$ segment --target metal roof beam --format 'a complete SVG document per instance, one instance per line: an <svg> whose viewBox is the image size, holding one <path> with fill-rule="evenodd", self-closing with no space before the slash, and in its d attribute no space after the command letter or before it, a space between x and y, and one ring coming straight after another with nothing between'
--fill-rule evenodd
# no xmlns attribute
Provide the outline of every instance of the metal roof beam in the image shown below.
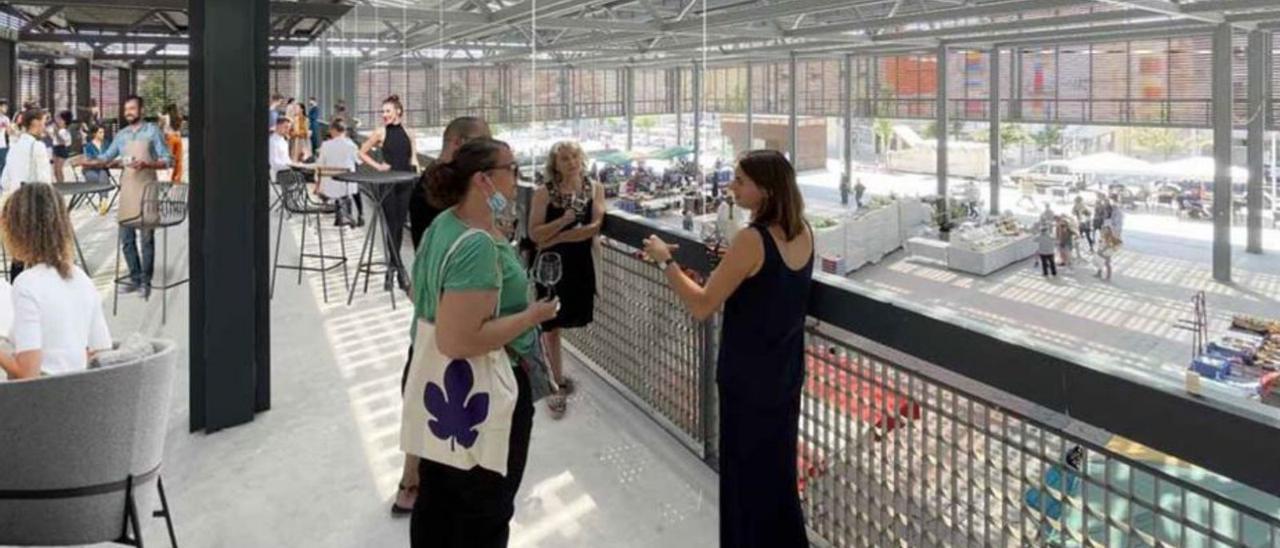
<svg viewBox="0 0 1280 548"><path fill-rule="evenodd" d="M1046 9L1091 4L1095 0L1012 0L1007 2L989 3L968 7L943 9L929 12L921 12L877 19L871 19L850 23L842 23L804 27L788 32L788 37L810 37L894 27L907 24L970 18L997 15L1015 14L1022 11L1037 9Z"/></svg>
<svg viewBox="0 0 1280 548"><path fill-rule="evenodd" d="M23 5L127 9L173 11L187 11L189 7L189 0L21 0L15 3ZM354 5L338 3L283 2L271 2L271 14L276 15L283 15L316 18L336 19L343 17Z"/></svg>
<svg viewBox="0 0 1280 548"><path fill-rule="evenodd" d="M1081 43L1105 41L1115 37L1120 40L1127 40L1129 34L1147 31L1158 33L1164 31L1172 32L1185 30L1189 28L1198 29L1210 27L1194 21L1155 21L1157 22L1106 25L1084 28L1062 29L1023 33L1011 33L981 36L966 39L948 40L948 44L961 45L980 45L1016 43L1067 39Z"/></svg>
<svg viewBox="0 0 1280 548"><path fill-rule="evenodd" d="M28 32L37 28L59 13L63 10L63 6L50 6L28 21L20 28L19 32Z"/></svg>
<svg viewBox="0 0 1280 548"><path fill-rule="evenodd" d="M1241 10L1272 7L1276 7L1276 0L1201 0L1191 3L1184 3L1179 6L1180 10L1185 13L1218 12L1234 10Z"/></svg>
<svg viewBox="0 0 1280 548"><path fill-rule="evenodd" d="M706 23L708 27L732 25L762 21L770 21L780 17L795 16L806 14L813 14L848 8L855 4L860 5L883 3L891 0L874 0L855 2L848 0L794 0L790 2L754 7L721 14L713 14L708 17ZM663 30L671 31L688 30L701 30L703 23L702 18L670 23L663 25Z"/></svg>

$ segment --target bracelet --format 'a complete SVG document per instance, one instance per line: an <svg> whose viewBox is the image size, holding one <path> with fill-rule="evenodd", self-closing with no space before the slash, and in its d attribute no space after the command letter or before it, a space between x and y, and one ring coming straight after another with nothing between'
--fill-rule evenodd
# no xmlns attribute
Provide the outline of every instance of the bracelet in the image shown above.
<svg viewBox="0 0 1280 548"><path fill-rule="evenodd" d="M667 270L674 262L672 259L667 259L657 263L657 264L662 272L666 272Z"/></svg>

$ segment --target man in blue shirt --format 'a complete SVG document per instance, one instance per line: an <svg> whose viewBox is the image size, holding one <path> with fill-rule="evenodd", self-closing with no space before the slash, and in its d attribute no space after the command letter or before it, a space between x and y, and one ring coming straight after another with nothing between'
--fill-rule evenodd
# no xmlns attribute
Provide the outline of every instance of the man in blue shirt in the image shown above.
<svg viewBox="0 0 1280 548"><path fill-rule="evenodd" d="M309 98L308 103L307 115L309 123L309 131L311 138L313 155L319 150L321 138L319 126L320 112L316 98L314 96Z"/></svg>
<svg viewBox="0 0 1280 548"><path fill-rule="evenodd" d="M125 99L123 115L126 126L117 131L111 145L97 158L101 162L111 162L124 168L118 202L119 206L117 214L120 223L136 222L142 219L142 199L145 186L157 181L156 170L170 168L173 160L169 150L164 141L162 131L153 124L142 121L143 99L134 95ZM121 289L127 293L142 289L144 297L150 297L150 284L154 266L154 229L139 230L120 224L122 250L130 271L130 282ZM140 262L136 240L138 231L142 232L142 254ZM121 161L112 162L122 156Z"/></svg>

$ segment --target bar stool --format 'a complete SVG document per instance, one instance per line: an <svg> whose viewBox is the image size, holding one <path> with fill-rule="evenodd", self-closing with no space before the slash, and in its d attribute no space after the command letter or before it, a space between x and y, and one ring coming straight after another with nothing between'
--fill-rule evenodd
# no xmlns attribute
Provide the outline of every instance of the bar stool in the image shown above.
<svg viewBox="0 0 1280 548"><path fill-rule="evenodd" d="M167 323L167 291L188 283L189 277L171 282L168 270L168 249L167 236L168 228L185 222L187 215L188 184L165 182L154 182L148 184L143 190L141 215L119 221L119 227L140 230L160 230L162 234L162 253L161 268L165 280L158 286L148 281L148 289L162 291L162 324ZM122 243L117 230L116 260L113 287L113 315L117 314L119 289L120 285L132 282L128 276L121 277L119 271Z"/></svg>
<svg viewBox="0 0 1280 548"><path fill-rule="evenodd" d="M330 203L320 203L310 200L306 186L307 182L304 174L296 171L283 171L277 174L277 182L280 192L280 203L270 293L273 299L277 270L281 268L294 270L298 272L297 284L302 284L302 271L321 272L324 303L328 303L327 288L327 272L342 266L344 278L344 288L350 285L345 244L345 230L339 228L341 256L325 254L321 229L322 223L322 215L331 215L336 213L337 205ZM286 219L295 215L301 216L303 220L299 246L298 264L282 264L280 260L281 239ZM310 221L314 223L320 253L307 253L305 246L307 234L307 226ZM305 259L315 259L319 263L314 265L305 264Z"/></svg>

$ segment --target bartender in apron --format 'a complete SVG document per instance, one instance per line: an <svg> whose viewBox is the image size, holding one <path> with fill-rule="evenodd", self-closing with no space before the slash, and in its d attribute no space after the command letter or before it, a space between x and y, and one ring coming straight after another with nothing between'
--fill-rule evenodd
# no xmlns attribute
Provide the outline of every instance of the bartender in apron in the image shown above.
<svg viewBox="0 0 1280 548"><path fill-rule="evenodd" d="M100 160L108 162L115 160L123 170L119 194L117 218L120 225L120 239L122 243L122 251L129 268L130 283L121 288L121 292L127 293L142 290L144 298L150 296L150 284L154 267L154 230L138 230L124 226L126 222L136 223L142 215L142 198L147 185L158 180L156 170L169 168L172 164L172 157L164 141L162 131L152 123L144 122L142 116L144 106L143 99L134 95L125 99L123 114L124 120L127 125L119 130L107 150L100 156ZM142 252L140 261L137 243L137 233L142 232Z"/></svg>

